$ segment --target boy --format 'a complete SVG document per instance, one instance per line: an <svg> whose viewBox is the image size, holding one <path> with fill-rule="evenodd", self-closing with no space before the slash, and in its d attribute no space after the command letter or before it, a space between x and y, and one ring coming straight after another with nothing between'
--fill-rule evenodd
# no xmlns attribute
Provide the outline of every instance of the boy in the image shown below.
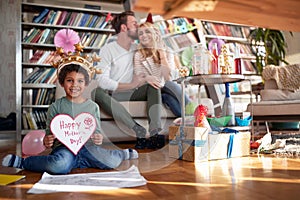
<svg viewBox="0 0 300 200"><path fill-rule="evenodd" d="M44 138L44 145L48 148L52 147L52 152L48 155L36 156L32 156L25 158L10 154L5 157L2 162L3 166L19 168L39 172L46 172L52 174L65 174L70 173L73 168L88 168L111 169L118 167L123 160L138 158L138 154L134 149L114 150L109 150L101 147L103 137L100 133L100 113L98 105L90 99L87 99L82 96L83 91L88 85L92 75L93 75L93 71L91 68L92 63L80 56L76 55L66 58L62 58L58 65L58 81L65 90L66 96L56 100L48 109L46 135ZM66 114L74 118L74 117L83 112L88 113L94 116L97 123L95 131L85 145L80 149L76 155L69 150L68 148L55 138L50 129L50 124L52 119L59 114Z"/></svg>

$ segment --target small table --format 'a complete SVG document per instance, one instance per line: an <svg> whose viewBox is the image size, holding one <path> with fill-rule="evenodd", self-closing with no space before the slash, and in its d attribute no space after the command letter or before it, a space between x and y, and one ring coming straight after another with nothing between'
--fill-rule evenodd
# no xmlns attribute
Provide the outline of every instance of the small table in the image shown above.
<svg viewBox="0 0 300 200"><path fill-rule="evenodd" d="M185 124L185 85L192 84L201 86L202 85L211 85L218 84L231 83L240 82L245 80L249 81L251 87L251 80L249 79L245 79L245 76L240 74L205 74L203 75L196 75L184 77L181 77L175 80L173 80L180 84L181 84L182 92L182 103L181 108L182 118L181 123L183 127ZM250 99L251 107L252 109L252 89L250 86ZM251 115L253 113L251 109ZM252 122L253 124L253 119Z"/></svg>

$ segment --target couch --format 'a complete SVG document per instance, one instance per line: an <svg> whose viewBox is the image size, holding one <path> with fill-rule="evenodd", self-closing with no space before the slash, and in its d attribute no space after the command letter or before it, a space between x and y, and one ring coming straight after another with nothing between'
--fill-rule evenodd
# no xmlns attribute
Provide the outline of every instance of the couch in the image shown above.
<svg viewBox="0 0 300 200"><path fill-rule="evenodd" d="M282 67L271 65L265 68L262 74L262 77L264 81L264 89L260 91L261 99L260 101L248 105L247 109L252 113L254 122L264 121L265 122L300 122L300 77L299 79L300 71L300 65L290 65Z"/></svg>
<svg viewBox="0 0 300 200"><path fill-rule="evenodd" d="M134 132L121 123L115 122L113 118L104 112L100 110L101 122L101 126L103 131L104 139L108 141L117 142L128 141L132 141L136 140ZM146 101L123 101L125 102L120 102L130 113L136 121L142 125L147 129L148 125L147 115L146 108ZM168 134L168 130L169 126L174 120L176 118L170 110L163 106L162 107L162 119L163 129L162 134ZM85 91L83 95L87 98L91 98L91 93L93 89L97 87L97 84L95 80L92 80L90 84ZM56 99L61 97L65 95L63 88L58 84L56 86L56 96L55 94Z"/></svg>
<svg viewBox="0 0 300 200"><path fill-rule="evenodd" d="M101 124L105 141L119 142L128 141L134 141L136 140L134 132L121 123L115 122L113 118L104 112L100 110L101 120ZM129 112L138 123L142 125L148 130L148 124L146 108L146 101L124 101L120 102ZM162 121L163 129L161 133L168 136L169 128L169 127L174 121L177 118L169 109L162 105ZM201 98L198 102L208 107L208 114L214 115L214 110L213 101L208 98ZM83 95L87 98L91 98L91 93L93 89L97 87L97 84L95 80L92 80L90 84L85 91ZM55 94L56 99L61 97L65 95L63 88L57 83L56 88L56 96ZM149 137L149 134L146 135Z"/></svg>

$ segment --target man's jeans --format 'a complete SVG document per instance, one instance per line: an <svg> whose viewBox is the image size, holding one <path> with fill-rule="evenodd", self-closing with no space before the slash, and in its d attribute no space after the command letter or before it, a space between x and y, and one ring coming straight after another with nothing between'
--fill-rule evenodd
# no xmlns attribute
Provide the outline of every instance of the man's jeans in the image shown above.
<svg viewBox="0 0 300 200"><path fill-rule="evenodd" d="M136 123L129 112L118 102L121 101L147 101L147 114L149 125L149 131L156 129L162 128L161 119L161 102L162 104L161 95L161 91L152 87L148 84L146 84L136 89L123 92L113 92L110 96L107 91L99 87L94 90L92 95L92 99L99 105L102 110L108 114L113 117L116 122L121 122L127 126L128 128L132 129Z"/></svg>
<svg viewBox="0 0 300 200"><path fill-rule="evenodd" d="M32 171L41 172L46 172L52 174L65 174L70 173L72 169L79 168L91 168L108 169L112 169L118 167L125 158L125 154L123 150L109 150L93 144L92 142L88 141L82 148L75 156L67 147L63 146L58 147L52 151L50 155L35 156L31 156L25 159L23 165L24 169Z"/></svg>

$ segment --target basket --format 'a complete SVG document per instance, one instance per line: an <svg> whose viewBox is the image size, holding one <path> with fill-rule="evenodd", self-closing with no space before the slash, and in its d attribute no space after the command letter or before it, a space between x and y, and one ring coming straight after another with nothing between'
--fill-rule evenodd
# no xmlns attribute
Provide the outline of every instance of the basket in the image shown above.
<svg viewBox="0 0 300 200"><path fill-rule="evenodd" d="M232 117L231 114L230 116L226 116L214 118L207 118L208 121L210 125L216 126L218 127L222 127L226 126Z"/></svg>
<svg viewBox="0 0 300 200"><path fill-rule="evenodd" d="M237 126L249 126L252 119L252 117L250 116L244 119L240 119L239 117L235 117L236 122Z"/></svg>

